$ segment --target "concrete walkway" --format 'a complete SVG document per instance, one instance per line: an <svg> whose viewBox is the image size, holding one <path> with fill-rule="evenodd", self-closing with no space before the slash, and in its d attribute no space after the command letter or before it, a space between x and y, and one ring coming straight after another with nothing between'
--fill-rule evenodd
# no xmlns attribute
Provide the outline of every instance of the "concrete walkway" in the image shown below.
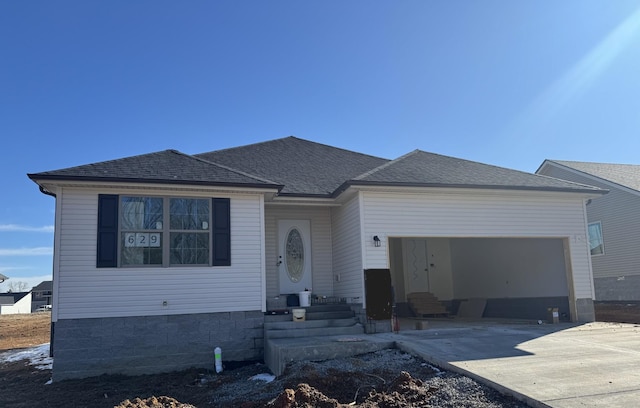
<svg viewBox="0 0 640 408"><path fill-rule="evenodd" d="M540 325L527 323L462 322L458 320L440 322L430 320L426 330L405 329L408 322L403 322L400 333L387 333L374 335L394 339L398 348L421 357L430 362L446 369L464 374L524 401L535 407L629 407L640 406L640 325L605 323Z"/></svg>

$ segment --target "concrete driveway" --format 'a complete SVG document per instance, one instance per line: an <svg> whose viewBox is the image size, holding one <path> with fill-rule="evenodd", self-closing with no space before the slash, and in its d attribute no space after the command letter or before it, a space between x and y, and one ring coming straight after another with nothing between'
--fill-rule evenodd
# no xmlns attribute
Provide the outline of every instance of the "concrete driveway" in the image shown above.
<svg viewBox="0 0 640 408"><path fill-rule="evenodd" d="M397 334L389 333L375 336L389 336L395 339L397 347L446 369L464 374L524 401L535 407L631 407L640 405L640 325L609 323L563 324L498 323L494 322L453 320L445 322L429 321L426 330L403 329ZM405 320L402 327L408 327Z"/></svg>

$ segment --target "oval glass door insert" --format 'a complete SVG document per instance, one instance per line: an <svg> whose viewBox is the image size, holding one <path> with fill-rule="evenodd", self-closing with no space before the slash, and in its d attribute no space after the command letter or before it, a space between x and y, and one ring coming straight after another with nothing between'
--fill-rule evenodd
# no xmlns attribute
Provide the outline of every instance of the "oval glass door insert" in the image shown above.
<svg viewBox="0 0 640 408"><path fill-rule="evenodd" d="M292 228L287 235L286 242L286 266L289 279L293 282L299 282L303 275L304 270L304 247L302 237L300 232L297 228Z"/></svg>

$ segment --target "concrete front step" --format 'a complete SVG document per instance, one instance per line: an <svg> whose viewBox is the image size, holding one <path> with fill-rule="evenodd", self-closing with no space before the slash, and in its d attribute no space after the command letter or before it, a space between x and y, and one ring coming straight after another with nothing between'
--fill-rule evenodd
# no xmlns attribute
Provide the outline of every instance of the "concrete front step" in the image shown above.
<svg viewBox="0 0 640 408"><path fill-rule="evenodd" d="M354 316L354 312L350 310L338 311L323 311L307 310L305 314L306 320L324 320L343 319L350 318Z"/></svg>
<svg viewBox="0 0 640 408"><path fill-rule="evenodd" d="M324 311L318 311L312 307L310 308L301 308L306 310L305 314L305 318L307 321L312 320L330 320L350 318L354 316L354 312L350 309L346 310ZM293 321L293 312L290 312L286 314L271 315L267 314L265 316L265 322L268 323L274 322Z"/></svg>
<svg viewBox="0 0 640 408"><path fill-rule="evenodd" d="M304 308L309 311L319 312L336 311L350 311L351 309L350 305L346 304L313 304L312 306Z"/></svg>
<svg viewBox="0 0 640 408"><path fill-rule="evenodd" d="M344 336L359 335L364 335L364 327L358 323L350 326L330 326L320 327L298 328L279 330L265 330L265 339L286 338L317 337L332 335L340 335Z"/></svg>
<svg viewBox="0 0 640 408"><path fill-rule="evenodd" d="M380 341L366 340L371 338L364 334L364 327L359 322L350 306L346 304L327 304L305 307L305 321L293 321L293 308L288 308L290 314L280 315L265 315L264 331L265 349L264 353L266 365L277 375L281 375L287 363L292 361L311 360L315 361L350 356L369 352L390 347L385 343L381 345Z"/></svg>
<svg viewBox="0 0 640 408"><path fill-rule="evenodd" d="M395 341L369 335L353 335L349 336L341 335L338 336L326 336L291 338L273 338L265 339L265 362L271 371L276 375L281 375L289 362L296 361L321 361L331 359L349 357L395 347Z"/></svg>
<svg viewBox="0 0 640 408"><path fill-rule="evenodd" d="M270 321L272 322L265 321L264 326L265 330L279 330L302 329L325 327L341 327L352 326L358 323L358 319L354 317L339 319L324 319L300 321L292 321L292 317L291 316L285 321Z"/></svg>

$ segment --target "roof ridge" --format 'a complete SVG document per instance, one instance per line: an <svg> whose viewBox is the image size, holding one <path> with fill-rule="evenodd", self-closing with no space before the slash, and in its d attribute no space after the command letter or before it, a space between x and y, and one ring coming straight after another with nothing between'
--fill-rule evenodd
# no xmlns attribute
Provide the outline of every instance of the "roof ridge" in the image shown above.
<svg viewBox="0 0 640 408"><path fill-rule="evenodd" d="M368 157L379 159L389 160L389 159L360 152L330 145L325 143L322 143L298 137L294 135L273 139L267 141L259 142L238 146L205 152L196 154L197 156L223 152L238 149L265 144L278 141L284 141L290 139L299 141L315 145L320 146L326 147L332 149Z"/></svg>
<svg viewBox="0 0 640 408"><path fill-rule="evenodd" d="M293 138L298 139L294 136L290 135L285 137L277 138L265 141L256 142L238 146L224 148L222 149L208 151L200 153L195 154L198 155L205 155L213 153L223 152L233 150L240 148L255 146L276 141L283 140L291 138Z"/></svg>
<svg viewBox="0 0 640 408"><path fill-rule="evenodd" d="M279 185L279 184L273 181L256 176L228 166L224 165L208 160L204 159L191 155L176 150L171 152L175 153L180 154L189 158L195 160L212 165L228 170L247 177L252 178L256 180L261 182Z"/></svg>
<svg viewBox="0 0 640 408"><path fill-rule="evenodd" d="M361 180L382 170L419 152L421 151L416 149L399 157L395 159L389 161L356 177L351 180Z"/></svg>
<svg viewBox="0 0 640 408"><path fill-rule="evenodd" d="M338 150L350 153L354 153L363 156L365 156L378 159L388 160L390 160L385 158L364 153L357 151L351 150L344 148L339 147L306 139L301 138L294 136L290 136L287 138L292 138L301 141L313 144L330 148L336 150Z"/></svg>

